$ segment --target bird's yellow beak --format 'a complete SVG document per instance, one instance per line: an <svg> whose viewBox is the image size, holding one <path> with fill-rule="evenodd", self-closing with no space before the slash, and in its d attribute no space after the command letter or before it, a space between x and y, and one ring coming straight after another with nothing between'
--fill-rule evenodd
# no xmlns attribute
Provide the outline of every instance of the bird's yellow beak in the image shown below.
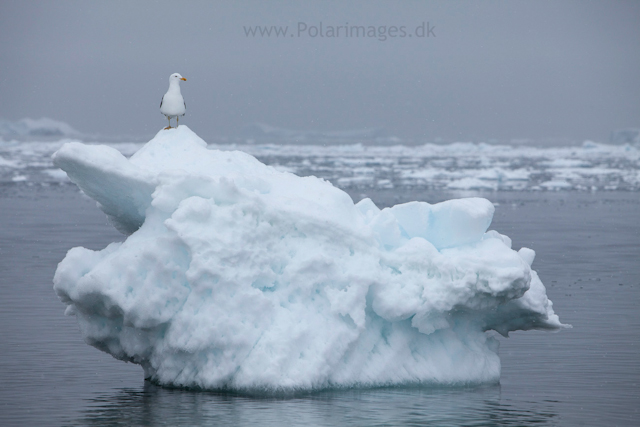
<svg viewBox="0 0 640 427"><path fill-rule="evenodd" d="M186 78L182 78L179 80L186 81L188 80Z"/></svg>

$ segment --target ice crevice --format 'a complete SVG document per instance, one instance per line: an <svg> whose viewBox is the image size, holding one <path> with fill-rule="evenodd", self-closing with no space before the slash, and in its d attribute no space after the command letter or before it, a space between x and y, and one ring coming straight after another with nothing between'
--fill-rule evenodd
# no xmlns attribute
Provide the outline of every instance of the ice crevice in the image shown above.
<svg viewBox="0 0 640 427"><path fill-rule="evenodd" d="M495 208L486 198L455 199L439 203L411 202L380 210L369 198L355 204L348 195L325 180L278 171L243 152L210 150L205 142L185 125L175 129L163 130L128 159L110 147L67 143L54 154L53 160L107 215L114 226L128 236L123 243L113 243L99 251L73 247L58 267L54 277L54 290L78 321L85 341L117 358L142 365L147 378L165 385L214 389L255 390L306 390L330 387L373 386L415 383L440 385L473 384L499 381L500 371L496 341L485 332L492 329L506 336L510 331L534 329L557 330L564 327L553 310L541 280L531 268L535 254L531 249L512 250L510 238L489 229Z"/></svg>

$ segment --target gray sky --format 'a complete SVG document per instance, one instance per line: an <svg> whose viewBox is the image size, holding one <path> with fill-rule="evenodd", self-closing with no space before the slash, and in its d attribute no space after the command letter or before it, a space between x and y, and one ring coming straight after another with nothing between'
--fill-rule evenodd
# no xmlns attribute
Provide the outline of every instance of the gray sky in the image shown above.
<svg viewBox="0 0 640 427"><path fill-rule="evenodd" d="M158 105L168 86L168 75L177 71L189 80L181 84L188 111L182 122L202 136L239 134L245 124L259 121L286 128L334 130L381 126L397 136L462 140L559 137L606 140L613 128L640 127L640 1L488 1L464 2L384 1L183 2L0 1L0 118L49 117L67 122L83 132L110 135L148 135L167 125ZM381 42L378 37L311 37L312 30L298 33L298 26L332 26L404 26L411 35L424 20L432 30L428 37L394 37ZM245 26L289 26L286 37L246 37Z"/></svg>

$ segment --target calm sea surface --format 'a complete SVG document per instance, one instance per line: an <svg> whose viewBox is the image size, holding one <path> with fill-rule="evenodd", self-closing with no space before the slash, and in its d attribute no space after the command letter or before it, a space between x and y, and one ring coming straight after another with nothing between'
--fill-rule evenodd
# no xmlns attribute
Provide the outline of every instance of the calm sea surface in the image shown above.
<svg viewBox="0 0 640 427"><path fill-rule="evenodd" d="M87 425L103 426L296 425L314 426L359 425L515 426L542 425L640 426L640 192L479 192L455 193L416 192L408 189L378 190L365 193L350 191L355 201L368 195L381 207L416 199L435 202L455 197L481 195L498 204L492 228L512 237L515 249L525 245L538 252L533 267L537 270L562 321L575 327L553 334L533 331L516 333L501 341L502 377L500 385L467 389L427 388L393 388L328 391L275 398L166 389L144 382L141 367L118 361L83 343L74 318L63 316L64 306L52 291L52 275L68 249L80 245L96 250L124 237L106 223L104 215L72 185L32 186L6 183L0 186L0 426Z"/></svg>

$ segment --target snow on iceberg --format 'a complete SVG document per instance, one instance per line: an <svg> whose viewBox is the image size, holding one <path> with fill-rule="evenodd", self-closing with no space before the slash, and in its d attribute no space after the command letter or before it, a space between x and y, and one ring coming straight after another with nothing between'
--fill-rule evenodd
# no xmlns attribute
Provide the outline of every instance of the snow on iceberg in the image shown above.
<svg viewBox="0 0 640 427"><path fill-rule="evenodd" d="M237 390L285 390L406 384L469 384L499 381L500 371L496 340L485 333L493 329L504 335L514 330L563 328L539 278L530 267L535 254L531 249L511 250L511 239L494 231L487 232L495 207L486 199L472 198L435 203L413 202L380 210L369 198L355 204L347 194L321 179L280 172L245 153L208 150L206 143L185 126L162 131L128 160L112 147L67 143L53 156L55 162L107 214L115 226L129 237L98 252L79 247L71 249L54 274L54 287L70 315L76 315L85 342L119 359L142 365L145 377L164 385Z"/></svg>

